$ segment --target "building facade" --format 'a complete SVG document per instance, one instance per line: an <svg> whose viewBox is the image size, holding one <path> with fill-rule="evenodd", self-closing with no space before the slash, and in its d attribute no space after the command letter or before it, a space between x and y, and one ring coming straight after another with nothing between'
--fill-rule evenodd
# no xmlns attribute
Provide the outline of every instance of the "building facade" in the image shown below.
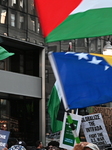
<svg viewBox="0 0 112 150"><path fill-rule="evenodd" d="M7 51L16 53L15 55L4 60L0 61L0 123L0 129L10 131L10 137L15 137L26 141L28 145L34 145L36 140L40 139L45 144L45 137L46 133L51 132L50 127L50 120L46 109L46 105L49 98L50 93L55 81L55 78L48 59L48 51L68 51L69 43L71 41L72 45L71 51L77 52L81 52L102 53L102 50L108 37L83 39L77 39L73 40L65 41L54 42L46 44L43 39L41 30L38 18L38 14L36 14L34 4L34 0L0 0L0 46L4 47ZM111 104L107 104L107 106L111 107Z"/></svg>
<svg viewBox="0 0 112 150"><path fill-rule="evenodd" d="M34 145L36 140L41 139L45 144L45 50L43 45L44 41L41 32L37 14L35 13L34 4L34 0L0 0L0 45L4 48L9 52L13 52L16 54L4 60L0 61L0 120L0 129L10 131L10 137L13 138L21 139L27 142L27 145Z"/></svg>

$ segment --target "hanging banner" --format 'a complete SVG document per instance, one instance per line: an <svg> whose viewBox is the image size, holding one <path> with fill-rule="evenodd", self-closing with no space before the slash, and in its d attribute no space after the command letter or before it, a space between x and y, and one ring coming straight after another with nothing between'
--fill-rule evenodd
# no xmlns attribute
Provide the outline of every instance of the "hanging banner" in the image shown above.
<svg viewBox="0 0 112 150"><path fill-rule="evenodd" d="M67 149L72 150L74 146L76 143L74 136L72 132L72 130L68 122L67 113L65 113L64 118L63 125L60 138L60 147L63 148ZM76 127L76 132L79 137L79 135L80 128L82 116L73 114L70 113L72 119L75 127Z"/></svg>
<svg viewBox="0 0 112 150"><path fill-rule="evenodd" d="M4 148L4 146L5 148L9 137L10 132L9 131L1 130L0 131L0 149Z"/></svg>
<svg viewBox="0 0 112 150"><path fill-rule="evenodd" d="M84 132L87 142L93 143L99 146L99 147L109 144L111 144L110 140L107 133L103 120L103 119L100 113L96 114L95 114L84 116L82 118L82 128Z"/></svg>

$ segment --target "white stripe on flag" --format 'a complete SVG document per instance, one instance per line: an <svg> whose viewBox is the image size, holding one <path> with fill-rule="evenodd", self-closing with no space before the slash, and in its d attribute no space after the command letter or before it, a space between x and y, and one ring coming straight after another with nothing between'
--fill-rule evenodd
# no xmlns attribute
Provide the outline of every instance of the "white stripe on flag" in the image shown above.
<svg viewBox="0 0 112 150"><path fill-rule="evenodd" d="M91 9L106 8L112 7L112 0L83 0L78 7L71 12L70 15L82 12L84 12Z"/></svg>

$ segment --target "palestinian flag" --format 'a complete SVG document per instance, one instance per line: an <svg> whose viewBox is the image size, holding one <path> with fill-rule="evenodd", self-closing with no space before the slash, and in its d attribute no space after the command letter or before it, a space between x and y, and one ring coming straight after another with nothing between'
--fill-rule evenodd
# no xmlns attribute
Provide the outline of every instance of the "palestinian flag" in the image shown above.
<svg viewBox="0 0 112 150"><path fill-rule="evenodd" d="M49 100L47 104L48 108L48 112L50 117L51 125L51 129L53 133L57 132L61 130L62 130L62 122L64 114L64 109L63 102L61 100L61 96L57 82L56 81L52 89ZM62 106L62 113L60 116L59 110L61 113L60 109L62 104L63 108Z"/></svg>
<svg viewBox="0 0 112 150"><path fill-rule="evenodd" d="M15 54L7 51L7 50L0 46L0 60L3 60L13 55Z"/></svg>
<svg viewBox="0 0 112 150"><path fill-rule="evenodd" d="M85 38L102 36L111 35L112 33L112 0L35 0L35 4L36 8L40 21L44 37L46 42L51 42L63 40L68 40L72 39Z"/></svg>

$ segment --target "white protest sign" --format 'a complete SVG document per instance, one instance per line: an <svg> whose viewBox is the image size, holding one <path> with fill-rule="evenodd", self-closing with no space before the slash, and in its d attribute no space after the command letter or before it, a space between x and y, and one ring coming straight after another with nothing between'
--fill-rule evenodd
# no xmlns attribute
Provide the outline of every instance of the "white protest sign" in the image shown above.
<svg viewBox="0 0 112 150"><path fill-rule="evenodd" d="M0 149L4 148L4 146L5 148L9 137L10 132L9 131L1 130L0 131Z"/></svg>
<svg viewBox="0 0 112 150"><path fill-rule="evenodd" d="M68 122L67 113L65 113L64 118L63 125L60 138L60 147L63 148L67 149L72 150L74 146L76 143L74 136L72 132L72 130L69 123ZM79 135L80 128L82 116L73 114L70 113L70 115L73 121L73 123L76 128L77 135Z"/></svg>
<svg viewBox="0 0 112 150"><path fill-rule="evenodd" d="M84 132L87 142L93 143L99 146L100 147L106 144L111 144L110 140L107 133L103 120L103 119L100 113L96 114L95 114L84 116L82 118L82 128Z"/></svg>

